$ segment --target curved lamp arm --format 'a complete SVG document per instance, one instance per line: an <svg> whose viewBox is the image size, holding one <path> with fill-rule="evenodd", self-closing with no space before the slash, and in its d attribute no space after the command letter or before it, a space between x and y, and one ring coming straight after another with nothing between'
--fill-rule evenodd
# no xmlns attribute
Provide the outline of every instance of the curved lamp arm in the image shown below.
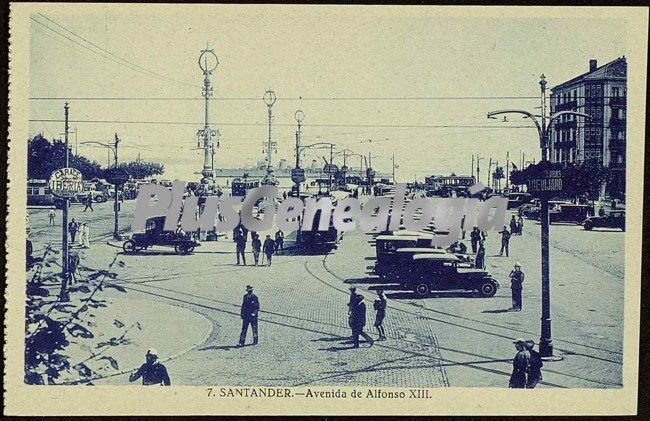
<svg viewBox="0 0 650 421"><path fill-rule="evenodd" d="M508 114L513 113L518 114L522 114L531 119L534 123L538 131L540 137L541 139L544 134L541 127L535 115L525 110L517 109L508 109L504 110L500 110L489 112L487 115L488 118L494 118L494 116L502 114Z"/></svg>

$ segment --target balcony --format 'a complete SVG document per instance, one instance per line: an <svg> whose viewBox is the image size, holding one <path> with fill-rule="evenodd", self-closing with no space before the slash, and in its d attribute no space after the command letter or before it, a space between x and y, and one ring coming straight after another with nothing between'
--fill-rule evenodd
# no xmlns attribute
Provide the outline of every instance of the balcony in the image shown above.
<svg viewBox="0 0 650 421"><path fill-rule="evenodd" d="M561 122L557 121L555 124L554 129L556 130L560 130L573 129L577 128L577 121L575 120L570 120L572 121Z"/></svg>
<svg viewBox="0 0 650 421"><path fill-rule="evenodd" d="M569 110L573 110L577 108L577 102L576 100L572 100L567 102L554 105L554 112L557 112Z"/></svg>
<svg viewBox="0 0 650 421"><path fill-rule="evenodd" d="M609 101L609 105L612 106L626 106L626 97L622 96L623 97L610 97Z"/></svg>

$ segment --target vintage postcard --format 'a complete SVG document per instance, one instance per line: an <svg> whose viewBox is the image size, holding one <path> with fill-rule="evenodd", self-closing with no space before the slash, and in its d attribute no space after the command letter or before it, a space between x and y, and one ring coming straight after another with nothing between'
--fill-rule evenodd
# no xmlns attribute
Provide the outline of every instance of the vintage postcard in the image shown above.
<svg viewBox="0 0 650 421"><path fill-rule="evenodd" d="M641 240L648 8L356 6L15 3L10 5L9 165L4 400L7 415L308 414L312 415L577 414L635 414L637 410L641 265Z"/></svg>

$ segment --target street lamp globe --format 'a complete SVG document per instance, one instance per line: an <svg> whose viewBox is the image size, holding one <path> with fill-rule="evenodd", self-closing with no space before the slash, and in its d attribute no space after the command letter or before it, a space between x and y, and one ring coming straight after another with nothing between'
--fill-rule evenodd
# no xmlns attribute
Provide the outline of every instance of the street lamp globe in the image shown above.
<svg viewBox="0 0 650 421"><path fill-rule="evenodd" d="M295 120L299 123L301 123L304 119L305 115L303 111L301 110L297 110L294 115Z"/></svg>
<svg viewBox="0 0 650 421"><path fill-rule="evenodd" d="M202 50L200 55L198 61L199 66L203 72L211 72L216 69L219 63L218 59L213 49L207 49Z"/></svg>
<svg viewBox="0 0 650 421"><path fill-rule="evenodd" d="M269 90L267 91L266 91L263 97L263 99L267 106L272 106L276 101L276 95L273 90Z"/></svg>

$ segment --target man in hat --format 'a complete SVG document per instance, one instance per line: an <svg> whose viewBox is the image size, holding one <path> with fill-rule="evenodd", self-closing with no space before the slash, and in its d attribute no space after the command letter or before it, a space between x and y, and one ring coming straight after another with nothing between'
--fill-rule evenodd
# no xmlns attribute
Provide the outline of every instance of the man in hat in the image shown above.
<svg viewBox="0 0 650 421"><path fill-rule="evenodd" d="M363 336L367 343L368 342L370 347L374 344L374 340L367 333L363 331L366 323L366 307L363 295L357 294L356 297L356 302L352 308L351 321L353 332L353 348L359 348L359 335Z"/></svg>
<svg viewBox="0 0 650 421"><path fill-rule="evenodd" d="M354 340L354 330L352 322L352 309L356 302L356 298L357 294L356 291L356 287L350 287L349 289L350 293L349 300L347 304L348 310L348 324L352 332L351 337L352 340Z"/></svg>
<svg viewBox="0 0 650 421"><path fill-rule="evenodd" d="M258 344L258 312L260 307L258 297L253 292L253 287L247 284L246 289L246 293L243 297L240 314L242 321L242 330L240 336L238 347L244 346L249 324L252 328L253 336L253 345Z"/></svg>
<svg viewBox="0 0 650 421"><path fill-rule="evenodd" d="M543 364L540 354L533 349L535 344L534 340L527 340L525 343L525 349L529 352L530 356L529 367L526 385L525 387L531 389L535 387L542 378L541 368Z"/></svg>
<svg viewBox="0 0 650 421"><path fill-rule="evenodd" d="M515 269L511 271L509 276L511 280L512 306L512 310L517 311L521 311L522 305L522 294L523 284L525 276L521 270L521 266L519 262L516 262L514 268Z"/></svg>
<svg viewBox="0 0 650 421"><path fill-rule="evenodd" d="M509 232L507 226L504 225L503 229L498 232L502 234L502 239L500 252L500 256L503 256L504 249L507 257L509 256L509 243L511 235L510 230Z"/></svg>
<svg viewBox="0 0 650 421"><path fill-rule="evenodd" d="M270 235L266 235L266 238L263 244L263 251L267 259L267 265L271 267L273 254L275 251L275 243L273 239L272 240Z"/></svg>
<svg viewBox="0 0 650 421"><path fill-rule="evenodd" d="M158 352L152 348L146 352L146 362L135 372L130 375L129 381L133 382L142 377L142 385L154 385L159 384L165 386L170 386L170 379L166 368L163 364L158 362Z"/></svg>
<svg viewBox="0 0 650 421"><path fill-rule="evenodd" d="M526 384L526 374L529 368L530 354L525 348L526 341L524 339L520 338L514 341L517 352L513 360L513 371L509 383L509 388L525 388Z"/></svg>

